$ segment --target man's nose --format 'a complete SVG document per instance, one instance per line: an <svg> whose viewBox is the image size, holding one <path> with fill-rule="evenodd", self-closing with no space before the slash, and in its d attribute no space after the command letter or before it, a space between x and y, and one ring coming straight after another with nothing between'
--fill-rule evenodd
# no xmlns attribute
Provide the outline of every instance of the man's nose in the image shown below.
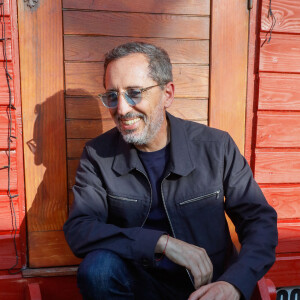
<svg viewBox="0 0 300 300"><path fill-rule="evenodd" d="M123 93L119 93L118 96L118 102L117 111L118 115L124 116L125 115L132 110L131 106L127 102Z"/></svg>

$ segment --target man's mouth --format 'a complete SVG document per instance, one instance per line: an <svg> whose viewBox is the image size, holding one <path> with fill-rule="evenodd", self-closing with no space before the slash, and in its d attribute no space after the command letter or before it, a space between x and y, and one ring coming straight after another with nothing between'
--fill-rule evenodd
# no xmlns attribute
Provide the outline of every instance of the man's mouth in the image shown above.
<svg viewBox="0 0 300 300"><path fill-rule="evenodd" d="M125 120L127 119L124 120L123 118L122 123L126 125L131 125L136 123L141 119L138 118L134 118L136 119Z"/></svg>

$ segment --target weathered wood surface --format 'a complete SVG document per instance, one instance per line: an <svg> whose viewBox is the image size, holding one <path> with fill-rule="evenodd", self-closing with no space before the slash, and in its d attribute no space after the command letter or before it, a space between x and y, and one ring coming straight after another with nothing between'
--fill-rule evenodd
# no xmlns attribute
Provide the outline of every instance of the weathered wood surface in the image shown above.
<svg viewBox="0 0 300 300"><path fill-rule="evenodd" d="M10 0L5 0L0 2L4 2L4 14L5 16L9 16L11 12L10 11ZM1 11L2 13L2 10Z"/></svg>
<svg viewBox="0 0 300 300"><path fill-rule="evenodd" d="M272 34L272 39L270 43L265 43L260 52L260 66L259 64L260 71L276 72L299 73L300 71L300 39L298 35L275 34L276 33ZM264 40L266 38L262 35L261 44Z"/></svg>
<svg viewBox="0 0 300 300"><path fill-rule="evenodd" d="M6 57L8 61L11 61L12 60L12 56L11 41L12 40L8 39L6 41ZM4 61L4 44L5 44L4 42L0 42L0 61ZM3 67L3 65L0 66Z"/></svg>
<svg viewBox="0 0 300 300"><path fill-rule="evenodd" d="M271 4L272 10L276 18L276 24L272 32L296 33L300 33L300 8L298 0L272 0ZM268 19L269 0L263 0L262 8L261 31L269 31L272 23L272 19L270 16Z"/></svg>
<svg viewBox="0 0 300 300"><path fill-rule="evenodd" d="M87 141L91 140L89 139L83 138L85 139L68 139L67 142L67 157L70 158L80 158L81 155L84 147Z"/></svg>
<svg viewBox="0 0 300 300"><path fill-rule="evenodd" d="M260 75L258 110L275 110L300 111L300 75L296 74L278 74L266 73Z"/></svg>
<svg viewBox="0 0 300 300"><path fill-rule="evenodd" d="M10 198L6 195L0 195L0 231L10 231L13 229L19 229L20 225L20 221L19 216L20 216L19 211L19 197L13 198L14 210L14 212L12 208ZM16 216L16 220L15 221L14 215Z"/></svg>
<svg viewBox="0 0 300 300"><path fill-rule="evenodd" d="M247 74L248 48L248 35L249 13L247 7L247 2L234 0L226 1L226 6L222 0L215 0L213 4L211 15L212 22L211 35L211 48L210 65L211 69L210 76L210 97L209 120L209 125L229 132L237 144L241 152L244 153L245 130L245 116L246 96Z"/></svg>
<svg viewBox="0 0 300 300"><path fill-rule="evenodd" d="M100 99L95 97L66 97L66 115L67 119L108 119L111 117L108 109L102 104ZM168 110L171 113L175 115L184 119L197 120L207 120L208 99L195 99L175 98L174 102Z"/></svg>
<svg viewBox="0 0 300 300"><path fill-rule="evenodd" d="M24 1L18 1L18 12L20 51L22 96L24 148L26 189L29 261L29 266L47 266L48 261L56 261L57 265L70 263L70 258L64 261L63 248L59 252L59 246L55 248L51 239L47 240L49 232L61 230L66 219L68 210L67 191L66 145L65 126L64 81L62 28L62 9L60 0L54 0L41 3L36 10L31 10ZM29 142L37 145L29 147ZM61 255L58 259L56 251ZM45 20L52 20L46 23ZM43 257L43 253L48 254Z"/></svg>
<svg viewBox="0 0 300 300"><path fill-rule="evenodd" d="M85 1L79 0L63 0L63 8L81 9L92 10L97 10L131 12L142 12L166 14L179 14L206 15L210 14L210 1L196 0L176 1L170 0L162 0L158 2L157 0L149 0L145 1L141 0L135 0L131 1L123 0L116 1L86 0Z"/></svg>
<svg viewBox="0 0 300 300"><path fill-rule="evenodd" d="M7 151L0 151L0 191L7 191L8 189L8 169L3 167L8 166L8 155ZM11 166L10 181L10 185L11 191L13 191L17 190L17 168L16 157L16 153L15 151L11 151Z"/></svg>
<svg viewBox="0 0 300 300"><path fill-rule="evenodd" d="M276 253L295 253L299 252L300 246L300 222L296 220L290 220L290 222L287 221L283 222L278 222L278 234L280 239L280 243L278 245L276 249Z"/></svg>
<svg viewBox="0 0 300 300"><path fill-rule="evenodd" d="M71 266L69 267L62 267L44 268L40 268L36 269L32 268L29 269L29 268L22 271L22 274L24 278L44 277L64 276L76 276L77 274L78 267L75 267Z"/></svg>
<svg viewBox="0 0 300 300"><path fill-rule="evenodd" d="M0 107L0 150L7 149L8 149L8 141L9 125L8 112L6 107ZM14 110L11 111L12 119L12 128L11 135L15 137L16 136L15 125L15 114ZM11 149L15 149L16 147L16 140L15 138L11 138L12 143L10 143L11 147Z"/></svg>
<svg viewBox="0 0 300 300"><path fill-rule="evenodd" d="M74 96L77 95L90 95L94 96L105 91L102 84L103 72L103 63L66 63L65 66L66 94ZM208 98L208 87L209 67L205 66L188 64L175 64L173 67L174 82L176 87L175 96L178 97L191 97Z"/></svg>
<svg viewBox="0 0 300 300"><path fill-rule="evenodd" d="M300 209L299 205L300 201L300 185L293 185L289 186L281 185L277 185L273 186L261 186L262 190L269 204L276 209L278 216L278 220L285 219L300 219Z"/></svg>
<svg viewBox="0 0 300 300"><path fill-rule="evenodd" d="M88 36L70 35L72 36L64 35L64 45L65 61L104 61L104 54L118 45L132 41L137 41L151 43L163 48L168 52L172 63L194 63L207 65L209 62L209 40L191 40L186 39L182 40L178 39L162 38L139 38L96 36Z"/></svg>
<svg viewBox="0 0 300 300"><path fill-rule="evenodd" d="M260 183L300 183L300 151L294 150L287 150L283 151L277 150L269 150L257 149L255 159L255 177L259 184Z"/></svg>
<svg viewBox="0 0 300 300"><path fill-rule="evenodd" d="M6 234L4 235L0 235L0 258L1 256L0 263L0 270L3 269L8 269L15 265L16 261L16 255L14 247L13 236L12 234ZM18 233L16 236L16 243L19 254L20 252L20 238ZM19 262L16 268L20 268L21 266L21 261L19 258Z"/></svg>
<svg viewBox="0 0 300 300"><path fill-rule="evenodd" d="M147 37L180 38L203 39L209 39L209 17L185 16L156 14L134 13L107 12L95 11L91 12L83 11L64 11L64 34L102 35L115 36Z"/></svg>
<svg viewBox="0 0 300 300"><path fill-rule="evenodd" d="M68 188L71 189L75 183L75 179L76 173L79 163L79 159L71 159L73 160L68 160Z"/></svg>
<svg viewBox="0 0 300 300"><path fill-rule="evenodd" d="M294 113L286 113L274 112L270 113L264 112L266 113L258 113L257 128L257 140L256 147L264 147L273 148L271 147L285 148L300 147L300 113L292 112Z"/></svg>
<svg viewBox="0 0 300 300"><path fill-rule="evenodd" d="M36 232L29 232L28 237L31 241L31 247L29 247L29 257L30 263L32 268L45 267L54 267L62 265L75 265L80 263L82 261L80 259L75 257L71 251L65 239L64 234L62 230L56 230L58 231ZM41 245L45 245L42 248Z"/></svg>
<svg viewBox="0 0 300 300"><path fill-rule="evenodd" d="M1 63L0 70L0 105L8 105L9 103L9 91L7 83L5 69L3 65ZM8 71L12 78L11 82L10 80L10 84L12 95L12 102L14 105L14 76L12 64L10 61L8 64ZM1 45L1 41L0 43Z"/></svg>
<svg viewBox="0 0 300 300"><path fill-rule="evenodd" d="M10 19L7 15L5 18L4 16L4 23L3 20L2 16L0 19L0 24L1 32L2 34L2 28L4 29L5 26L5 35L7 38L11 37L12 34L11 29L11 24ZM1 36L2 38L2 35Z"/></svg>

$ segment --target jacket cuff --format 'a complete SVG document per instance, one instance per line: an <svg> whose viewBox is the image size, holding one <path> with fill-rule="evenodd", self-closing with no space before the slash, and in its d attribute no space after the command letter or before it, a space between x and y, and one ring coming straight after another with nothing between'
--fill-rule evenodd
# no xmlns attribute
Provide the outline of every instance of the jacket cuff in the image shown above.
<svg viewBox="0 0 300 300"><path fill-rule="evenodd" d="M237 288L241 293L242 295L241 299L250 300L254 289L257 282L257 278L252 273L247 266L237 263L235 263L223 274L215 281L225 281L231 284Z"/></svg>
<svg viewBox="0 0 300 300"><path fill-rule="evenodd" d="M135 252L136 256L136 261L145 267L153 267L155 264L155 248L157 243L159 239L163 234L167 234L166 232L155 230L143 228L141 228L133 244L133 251Z"/></svg>

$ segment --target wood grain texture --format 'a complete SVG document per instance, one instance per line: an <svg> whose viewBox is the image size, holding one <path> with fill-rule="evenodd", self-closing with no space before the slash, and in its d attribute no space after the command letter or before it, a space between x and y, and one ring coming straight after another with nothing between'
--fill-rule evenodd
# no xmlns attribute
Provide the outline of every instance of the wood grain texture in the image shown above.
<svg viewBox="0 0 300 300"><path fill-rule="evenodd" d="M209 39L209 17L186 16L157 14L134 13L104 12L96 11L92 12L80 11L64 11L64 34L98 35L141 37L189 38L194 39Z"/></svg>
<svg viewBox="0 0 300 300"><path fill-rule="evenodd" d="M14 207L14 211L11 205L10 198L6 195L0 195L0 213L1 211L0 218L0 231L10 231L14 229L18 229L20 228L20 223L19 204L19 197L13 198ZM15 212L16 220L16 224L17 228L15 226L15 221L14 214Z"/></svg>
<svg viewBox="0 0 300 300"><path fill-rule="evenodd" d="M262 190L268 202L272 207L276 209L278 216L278 220L285 219L300 219L300 209L299 205L300 201L300 186L282 186L274 185L276 186L262 187Z"/></svg>
<svg viewBox="0 0 300 300"><path fill-rule="evenodd" d="M300 147L300 113L282 113L276 112L270 113L264 112L266 113L259 113L257 123L257 140L256 147L265 147L269 148L273 147L286 148L296 147Z"/></svg>
<svg viewBox="0 0 300 300"><path fill-rule="evenodd" d="M75 183L75 179L76 173L79 163L79 159L71 159L73 160L68 160L68 188L71 189Z"/></svg>
<svg viewBox="0 0 300 300"><path fill-rule="evenodd" d="M103 63L69 63L65 63L65 70L66 94L71 96L82 95L96 96L97 94L105 92L102 85L103 71ZM208 89L209 67L205 66L188 64L175 64L173 67L173 72L175 87L175 97L193 97L208 98Z"/></svg>
<svg viewBox="0 0 300 300"><path fill-rule="evenodd" d="M294 74L282 74L262 73L260 76L258 110L275 110L300 111L300 75Z"/></svg>
<svg viewBox="0 0 300 300"><path fill-rule="evenodd" d="M23 128L26 189L28 237L28 249L37 249L36 253L30 250L29 266L32 260L35 266L47 266L47 261L56 256L56 253L47 252L48 257L42 257L39 253L43 248L47 249L47 231L52 230L61 230L67 216L67 189L65 123L64 92L64 78L63 59L62 20L61 1L55 0L41 2L36 10L31 10L24 1L18 1L18 9L21 79L22 90ZM62 256L58 263L64 264ZM33 231L38 231L37 235L33 235ZM31 141L32 147L28 146ZM52 246L53 251L57 250ZM45 238L42 237L45 232ZM44 20L52 20L48 22Z"/></svg>
<svg viewBox="0 0 300 300"><path fill-rule="evenodd" d="M11 61L12 60L12 56L11 41L10 39L7 39L6 44L6 57L8 61ZM4 61L4 44L5 44L4 42L0 42L0 61ZM1 67L3 66L2 64Z"/></svg>
<svg viewBox="0 0 300 300"><path fill-rule="evenodd" d="M84 147L87 141L91 140L89 139L67 139L67 157L70 158L80 158L81 155Z"/></svg>
<svg viewBox="0 0 300 300"><path fill-rule="evenodd" d="M276 34L272 34L272 39L270 43L265 43L260 52L260 63L259 67L260 71L277 72L300 73L300 36L296 35ZM261 40L262 44L265 38L263 34Z"/></svg>
<svg viewBox="0 0 300 300"><path fill-rule="evenodd" d="M279 241L278 245L276 249L276 253L298 253L300 248L300 222L296 220L292 220L289 222L279 222L278 225L278 237Z"/></svg>
<svg viewBox="0 0 300 300"><path fill-rule="evenodd" d="M47 277L66 276L76 276L78 268L79 267L74 267L70 266L72 267L58 267L48 268L44 268L32 269L34 268L29 269L29 268L22 271L22 273L23 277L27 278L42 277Z"/></svg>
<svg viewBox="0 0 300 300"><path fill-rule="evenodd" d="M66 117L69 119L108 119L111 117L108 109L102 104L100 100L95 97L66 97ZM195 99L175 98L174 102L168 110L168 111L176 116L184 119L197 120L207 120L208 100L206 99Z"/></svg>
<svg viewBox="0 0 300 300"><path fill-rule="evenodd" d="M269 151L261 149L261 150L256 149L255 166L255 178L258 183L300 183L300 152L295 150L296 151L290 151L286 150L285 152L277 150Z"/></svg>
<svg viewBox="0 0 300 300"><path fill-rule="evenodd" d="M272 32L300 33L300 8L298 0L273 0L271 5L273 13L276 18L276 24ZM261 31L267 31L270 29L272 22L271 17L268 18L269 0L263 0L262 6Z"/></svg>
<svg viewBox="0 0 300 300"><path fill-rule="evenodd" d="M112 119L90 120L82 120L73 119L69 120L66 120L67 138L77 138L86 138L90 139L95 137L115 127L115 123Z"/></svg>
<svg viewBox="0 0 300 300"><path fill-rule="evenodd" d="M15 265L16 261L16 255L14 247L13 236L10 234L3 234L5 235L0 235L0 258L1 256L0 263L0 270L7 269L8 269ZM16 242L17 248L20 254L20 238L18 233L16 237ZM20 268L21 266L21 262L19 259L19 262L16 268Z"/></svg>
<svg viewBox="0 0 300 300"><path fill-rule="evenodd" d="M266 277L271 279L277 287L281 287L298 286L299 284L299 278L300 260L300 256L296 253L288 254L286 253L282 255L278 254L276 258L275 264L273 265L266 275Z"/></svg>
<svg viewBox="0 0 300 300"><path fill-rule="evenodd" d="M231 0L226 2L225 6L222 0L217 0L213 2L211 17L211 48L210 65L211 69L210 78L210 94L209 117L209 125L229 132L237 144L241 152L244 153L245 130L246 87L247 83L248 40L249 12L247 6L247 1L239 1Z"/></svg>
<svg viewBox="0 0 300 300"><path fill-rule="evenodd" d="M8 169L3 167L8 166L8 155L7 151L0 151L0 191L7 191L8 189ZM11 155L11 168L10 181L10 185L11 191L13 191L17 190L17 169L16 156L16 152L12 150Z"/></svg>
<svg viewBox="0 0 300 300"><path fill-rule="evenodd" d="M191 40L183 39L185 40L165 38L137 38L105 36L72 36L64 35L64 45L65 61L104 61L104 53L105 53L117 46L132 41L145 42L153 44L163 48L168 52L172 63L194 63L207 65L209 62L209 40Z"/></svg>
<svg viewBox="0 0 300 300"><path fill-rule="evenodd" d="M85 1L79 0L63 0L63 8L83 9L92 10L98 10L132 12L140 12L174 14L181 14L204 15L210 15L210 0L188 0L184 1L162 0L161 1L155 0L146 0L148 1L138 0L129 1L123 0L116 1L86 0Z"/></svg>
<svg viewBox="0 0 300 300"><path fill-rule="evenodd" d="M49 231L45 232L29 232L28 237L31 242L29 245L29 258L32 268L42 267L66 265L74 265L78 264L82 261L75 257L71 251L64 237L63 231ZM39 246L43 244L43 247Z"/></svg>
<svg viewBox="0 0 300 300"><path fill-rule="evenodd" d="M8 149L8 142L9 124L8 113L4 107L0 107L0 150L7 149ZM12 130L11 132L12 136L16 136L15 125L15 114L14 110L11 111L12 119ZM15 149L16 147L16 140L15 138L11 138L12 143L10 143L11 147L11 149Z"/></svg>
<svg viewBox="0 0 300 300"><path fill-rule="evenodd" d="M0 105L8 105L9 103L9 91L7 83L5 69L3 65L4 64L0 64ZM8 71L12 78L11 82L10 80L10 84L12 95L12 102L14 105L14 83L15 79L13 71L13 66L11 62L9 62L8 65Z"/></svg>

